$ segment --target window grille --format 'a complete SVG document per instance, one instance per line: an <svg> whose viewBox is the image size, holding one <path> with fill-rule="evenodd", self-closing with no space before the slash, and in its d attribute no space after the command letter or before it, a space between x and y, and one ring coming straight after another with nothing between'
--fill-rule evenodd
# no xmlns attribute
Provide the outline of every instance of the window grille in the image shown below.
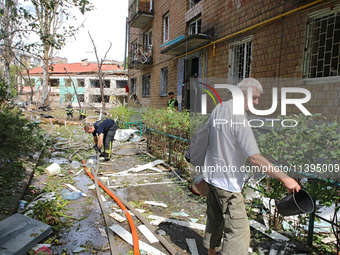
<svg viewBox="0 0 340 255"><path fill-rule="evenodd" d="M231 44L230 48L229 61L230 65L229 70L229 81L230 83L235 85L243 79L251 76L251 71L252 48L252 41L251 37L241 41L233 44Z"/></svg>
<svg viewBox="0 0 340 255"><path fill-rule="evenodd" d="M336 76L340 76L340 56L339 52L340 40L340 14L339 9L331 13L329 12L326 14L309 17L307 22L306 41L306 48L304 60L303 78L316 78Z"/></svg>

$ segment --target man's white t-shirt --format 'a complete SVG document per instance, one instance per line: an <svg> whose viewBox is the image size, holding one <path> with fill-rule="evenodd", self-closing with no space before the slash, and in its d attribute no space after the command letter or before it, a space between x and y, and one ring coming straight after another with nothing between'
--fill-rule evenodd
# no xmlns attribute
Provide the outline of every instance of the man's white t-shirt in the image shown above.
<svg viewBox="0 0 340 255"><path fill-rule="evenodd" d="M232 100L230 100L218 105L213 111L209 120L210 132L209 144L206 155L203 169L202 170L205 181L214 186L232 192L241 192L244 182L244 165L248 157L260 153L252 130L245 115L233 115L233 107Z"/></svg>

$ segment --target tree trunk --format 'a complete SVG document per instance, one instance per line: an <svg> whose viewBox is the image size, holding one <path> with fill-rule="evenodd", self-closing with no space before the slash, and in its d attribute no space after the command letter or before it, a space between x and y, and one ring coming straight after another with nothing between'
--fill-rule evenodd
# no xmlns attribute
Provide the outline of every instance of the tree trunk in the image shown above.
<svg viewBox="0 0 340 255"><path fill-rule="evenodd" d="M41 102L43 106L45 106L47 102L48 92L48 66L45 64L44 63L43 70L43 78L41 91L42 95Z"/></svg>
<svg viewBox="0 0 340 255"><path fill-rule="evenodd" d="M12 1L6 0L5 3L4 15L3 22L2 26L4 27L4 36L5 34L4 43L4 48L3 52L4 64L5 68L4 69L4 79L6 83L7 85L8 83L8 93L11 94L10 73L10 65L13 59L10 48L12 45L12 40L13 36L11 35L10 34L11 30L13 27L13 25L10 17L15 4L17 4Z"/></svg>

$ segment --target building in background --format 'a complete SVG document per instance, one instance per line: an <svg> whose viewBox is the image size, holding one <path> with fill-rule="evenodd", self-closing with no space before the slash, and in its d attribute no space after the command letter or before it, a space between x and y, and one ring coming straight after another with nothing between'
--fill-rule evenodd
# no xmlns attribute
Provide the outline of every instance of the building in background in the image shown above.
<svg viewBox="0 0 340 255"><path fill-rule="evenodd" d="M222 0L180 0L175 2L164 0L130 0L128 21L129 31L129 81L130 93L135 93L144 106L167 107L167 92L173 91L179 103L179 109L197 110L190 102L190 79L195 78L202 82L223 78L225 83L236 85L242 79L250 76L260 80L264 87L264 94L261 98L259 109L269 109L272 105L272 87L278 87L280 92L282 87L303 87L312 93L310 101L304 105L312 113L320 113L331 119L340 117L340 1L280 0L270 1ZM299 109L293 105L288 105L287 114L300 113ZM200 97L204 90L200 89L195 96ZM280 105L273 115L280 115ZM134 105L132 100L128 103Z"/></svg>
<svg viewBox="0 0 340 255"><path fill-rule="evenodd" d="M59 63L53 64L49 80L49 99L52 106L66 106L69 102L74 106L79 106L78 99L82 107L102 107L101 99L100 86L98 76L98 67L97 63L88 62L86 58L80 63ZM125 104L127 100L126 85L127 87L127 70L124 70L121 63L115 61L108 63L105 61L101 68L103 74L104 86L104 98L106 107L110 108L120 104ZM43 72L42 68L35 68L30 70L30 76L36 92L39 92ZM39 102L39 93L35 93L35 100ZM30 87L25 87L24 89L27 93L30 91Z"/></svg>

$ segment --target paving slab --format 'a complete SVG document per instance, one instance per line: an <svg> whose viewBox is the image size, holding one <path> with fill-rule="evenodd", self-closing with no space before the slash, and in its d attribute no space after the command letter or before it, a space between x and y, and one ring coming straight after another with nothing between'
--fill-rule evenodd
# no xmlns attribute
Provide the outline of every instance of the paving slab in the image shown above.
<svg viewBox="0 0 340 255"><path fill-rule="evenodd" d="M17 213L13 215L0 222L0 255L20 255L25 254L35 246L39 242L52 233L52 227L46 224L21 214Z"/></svg>

